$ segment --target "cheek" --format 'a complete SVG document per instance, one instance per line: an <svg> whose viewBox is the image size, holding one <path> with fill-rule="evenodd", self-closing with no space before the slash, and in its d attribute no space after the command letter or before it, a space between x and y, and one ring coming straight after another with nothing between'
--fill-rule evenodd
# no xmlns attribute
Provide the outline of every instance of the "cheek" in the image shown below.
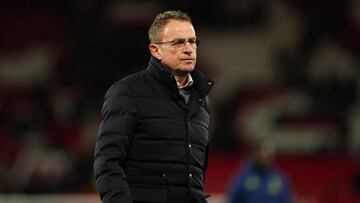
<svg viewBox="0 0 360 203"><path fill-rule="evenodd" d="M175 50L168 50L167 52L163 52L162 54L162 58L163 62L165 62L167 64L174 66L178 66L182 64L181 60L180 59L181 51Z"/></svg>
<svg viewBox="0 0 360 203"><path fill-rule="evenodd" d="M168 59L166 60L172 63L178 63L179 59L180 58L176 55L172 54L168 54L166 58Z"/></svg>
<svg viewBox="0 0 360 203"><path fill-rule="evenodd" d="M174 63L180 63L180 55L176 53L171 53L173 54L169 54L169 56L168 56L170 60Z"/></svg>

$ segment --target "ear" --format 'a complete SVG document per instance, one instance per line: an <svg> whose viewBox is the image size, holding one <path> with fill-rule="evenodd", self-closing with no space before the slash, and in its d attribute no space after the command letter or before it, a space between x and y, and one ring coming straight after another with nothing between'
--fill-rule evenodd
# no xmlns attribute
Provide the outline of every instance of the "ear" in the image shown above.
<svg viewBox="0 0 360 203"><path fill-rule="evenodd" d="M151 55L159 60L161 60L161 56L159 52L158 46L154 44L150 44L149 47L149 48Z"/></svg>

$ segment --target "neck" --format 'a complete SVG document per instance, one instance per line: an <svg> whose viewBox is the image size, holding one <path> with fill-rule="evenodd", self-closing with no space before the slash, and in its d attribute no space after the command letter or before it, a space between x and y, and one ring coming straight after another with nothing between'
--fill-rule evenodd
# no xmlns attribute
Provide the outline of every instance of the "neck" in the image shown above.
<svg viewBox="0 0 360 203"><path fill-rule="evenodd" d="M186 84L188 78L188 74L184 76L182 76L174 75L175 80L181 85L182 85L182 86Z"/></svg>

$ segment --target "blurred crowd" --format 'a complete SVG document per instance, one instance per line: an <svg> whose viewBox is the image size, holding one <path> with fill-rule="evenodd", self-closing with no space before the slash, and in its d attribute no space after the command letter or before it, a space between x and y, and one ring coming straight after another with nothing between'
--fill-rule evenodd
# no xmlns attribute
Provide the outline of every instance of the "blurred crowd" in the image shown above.
<svg viewBox="0 0 360 203"><path fill-rule="evenodd" d="M235 46L230 54L224 50L221 56L203 54L199 59L199 67L218 82L213 99L214 110L213 151L228 151L246 148L247 139L271 137L281 153L339 153L345 155L359 156L360 150L360 107L359 98L360 0L322 0L318 1L302 0L280 0L274 1L252 0L226 0L222 2L212 0L205 4L198 1L162 1L78 0L32 0L28 1L16 0L0 2L0 193L48 193L93 192L92 160L103 96L110 85L121 77L145 68L149 60L147 30L156 13L166 9L180 9L190 14L197 31L206 37L221 30L227 32L253 32L265 37L271 48L267 52L271 59L268 65L270 73L266 82L256 78L252 79L240 77L245 68L234 62L230 63L236 70L216 66L208 58L230 61L224 56L242 54ZM226 71L243 79L233 80L229 85ZM201 46L199 52L206 52L206 45ZM203 43L211 47L213 42L209 40ZM228 92L226 85L231 86L233 90ZM222 39L231 44L231 38Z"/></svg>

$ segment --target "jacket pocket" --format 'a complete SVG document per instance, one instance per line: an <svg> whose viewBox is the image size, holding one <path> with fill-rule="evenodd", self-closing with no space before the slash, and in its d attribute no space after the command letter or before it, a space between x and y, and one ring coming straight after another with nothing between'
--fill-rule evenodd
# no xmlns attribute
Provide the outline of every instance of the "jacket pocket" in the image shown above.
<svg viewBox="0 0 360 203"><path fill-rule="evenodd" d="M133 201L146 202L156 202L160 203L168 201L167 200L167 189L162 187L142 186L130 186L130 191L132 198Z"/></svg>

